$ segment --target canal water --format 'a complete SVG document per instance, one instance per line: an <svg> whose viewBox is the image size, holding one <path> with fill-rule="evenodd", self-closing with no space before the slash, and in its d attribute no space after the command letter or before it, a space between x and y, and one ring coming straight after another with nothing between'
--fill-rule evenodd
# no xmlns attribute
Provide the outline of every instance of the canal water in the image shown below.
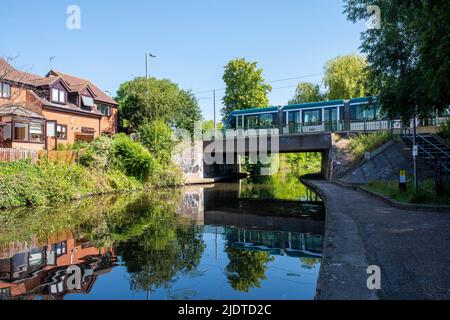
<svg viewBox="0 0 450 320"><path fill-rule="evenodd" d="M24 208L0 212L0 299L284 299L313 299L322 255L324 223L324 209L322 200L293 177L272 176L246 179L238 182L216 184L215 186L194 186L181 189L157 191L93 198L52 208Z"/></svg>

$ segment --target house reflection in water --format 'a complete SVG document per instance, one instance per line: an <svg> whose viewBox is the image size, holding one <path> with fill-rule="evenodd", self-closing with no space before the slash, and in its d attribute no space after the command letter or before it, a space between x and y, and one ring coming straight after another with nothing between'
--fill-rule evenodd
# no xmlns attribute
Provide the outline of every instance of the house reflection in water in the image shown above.
<svg viewBox="0 0 450 320"><path fill-rule="evenodd" d="M98 276L109 272L112 268L116 259L113 248L106 248L98 249L85 240L76 240L71 231L64 234L55 235L49 238L47 244L41 244L34 240L32 244L18 243L0 248L0 299L35 299L37 295L44 299L62 299L68 293L89 293ZM78 266L81 270L81 286L79 290L69 290L66 282L67 278L66 273L68 266Z"/></svg>

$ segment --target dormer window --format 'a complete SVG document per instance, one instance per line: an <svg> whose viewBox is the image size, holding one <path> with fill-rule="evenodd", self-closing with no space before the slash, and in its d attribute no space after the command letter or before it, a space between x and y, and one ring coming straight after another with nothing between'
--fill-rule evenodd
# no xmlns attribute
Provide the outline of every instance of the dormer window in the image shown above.
<svg viewBox="0 0 450 320"><path fill-rule="evenodd" d="M64 90L56 89L58 88L53 88L52 91L51 96L52 102L61 103L63 103L64 104L66 100L66 94Z"/></svg>
<svg viewBox="0 0 450 320"><path fill-rule="evenodd" d="M91 110L94 106L94 102L93 98L85 96L81 96L82 100L82 105L84 109Z"/></svg>
<svg viewBox="0 0 450 320"><path fill-rule="evenodd" d="M0 82L0 98L7 98L7 99L11 98L11 88L10 84L6 83L4 83Z"/></svg>

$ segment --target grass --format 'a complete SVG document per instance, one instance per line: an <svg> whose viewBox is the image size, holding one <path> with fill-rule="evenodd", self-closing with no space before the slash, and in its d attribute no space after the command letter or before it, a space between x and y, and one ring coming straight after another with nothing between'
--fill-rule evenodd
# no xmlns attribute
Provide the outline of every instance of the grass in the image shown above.
<svg viewBox="0 0 450 320"><path fill-rule="evenodd" d="M349 150L353 159L356 160L362 158L365 152L371 152L391 140L393 140L393 135L388 131L379 132L368 134L362 134L355 137L350 138Z"/></svg>
<svg viewBox="0 0 450 320"><path fill-rule="evenodd" d="M407 192L400 192L398 182L394 181L376 181L368 184L368 189L388 197L399 202L413 204L423 204L446 205L450 205L450 185L448 185L446 189L448 191L441 196L437 196L434 191L434 181L430 179L420 182L419 183L419 187L417 192L414 191L412 179L409 179L407 185Z"/></svg>

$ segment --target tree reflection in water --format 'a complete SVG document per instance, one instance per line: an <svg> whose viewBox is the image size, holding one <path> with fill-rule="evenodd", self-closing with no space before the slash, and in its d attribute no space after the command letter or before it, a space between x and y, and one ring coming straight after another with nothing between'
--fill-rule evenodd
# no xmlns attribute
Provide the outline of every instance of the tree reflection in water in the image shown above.
<svg viewBox="0 0 450 320"><path fill-rule="evenodd" d="M162 190L113 196L96 197L51 208L23 208L0 212L0 265L13 265L18 255L29 255L30 259L19 265L28 268L17 278L0 270L0 288L14 298L35 297L49 297L53 294L49 289L55 273L61 276L61 286L56 297L63 298L71 291L66 290L62 275L71 263L72 248L79 253L76 264L83 268L83 277L86 281L86 290L81 294L90 294L97 277L105 277L116 265L116 261L125 268L119 270L129 279L129 292L117 292L119 298L134 296L135 292L146 293L149 299L152 292L158 291L159 297L173 298L172 292L182 292L182 298L198 297L212 286L226 285L216 293L220 298L241 293L252 294L255 288L261 288L269 299L271 290L268 273L282 259L293 275L301 268L312 270L320 263L323 238L321 234L310 234L299 232L278 231L272 228L274 220L286 217L255 216L262 230L255 230L241 224L242 214L225 211L217 214L224 217L218 248L226 253L226 259L215 261L209 260L206 248L208 243L205 221L206 212L203 200L203 190ZM54 244L63 242L66 249L53 263L49 263L50 251ZM192 283L193 290L179 289L179 279ZM28 292L16 293L21 283L30 283ZM248 203L246 217L258 211ZM309 225L316 225L317 221L305 221L305 231L311 231ZM199 269L202 261L208 261L208 272ZM106 263L99 264L105 254L111 257ZM237 192L233 198L225 197L224 202L237 200ZM41 258L39 266L35 262L38 250ZM298 198L298 194L292 194L290 192L284 196ZM249 183L244 181L249 190L254 189ZM212 208L217 210L217 203L213 200ZM276 185L285 183L281 179ZM290 216L290 219L304 220ZM201 275L194 280L194 274ZM266 225L267 218L272 222ZM191 199L187 203L183 198ZM216 216L210 212L210 218Z"/></svg>
<svg viewBox="0 0 450 320"><path fill-rule="evenodd" d="M225 250L228 256L229 262L226 268L226 275L233 289L243 292L247 292L254 287L260 288L260 280L266 280L266 276L265 273L268 267L267 264L275 259L270 256L268 252L262 251L251 251L234 248L232 243L228 241Z"/></svg>

